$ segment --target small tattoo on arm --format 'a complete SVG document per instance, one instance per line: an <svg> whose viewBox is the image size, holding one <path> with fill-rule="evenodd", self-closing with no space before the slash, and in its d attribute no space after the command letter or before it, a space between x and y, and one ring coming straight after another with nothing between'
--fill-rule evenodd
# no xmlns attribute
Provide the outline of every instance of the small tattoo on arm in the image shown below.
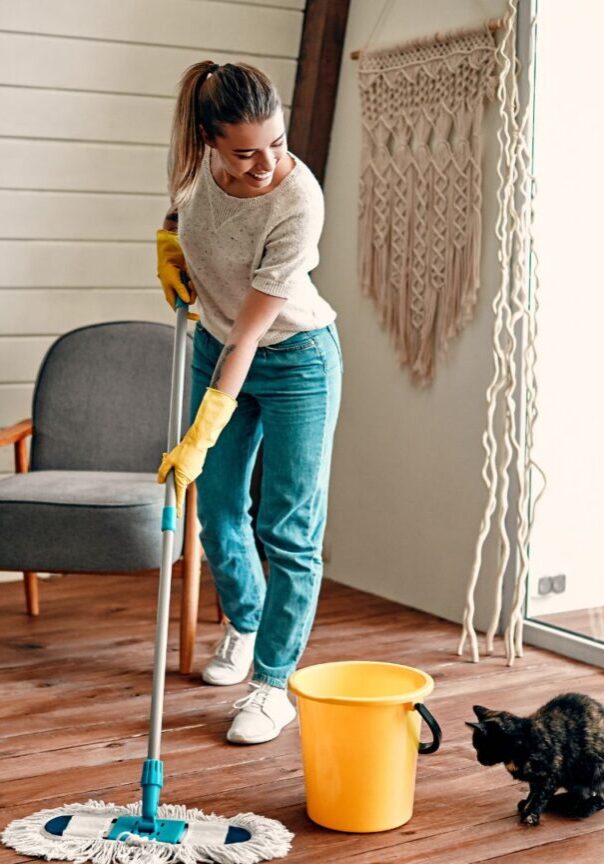
<svg viewBox="0 0 604 864"><path fill-rule="evenodd" d="M225 346L219 357L210 383L210 387L217 388L221 376L224 363L229 355L235 350L236 346L235 344L230 344Z"/></svg>

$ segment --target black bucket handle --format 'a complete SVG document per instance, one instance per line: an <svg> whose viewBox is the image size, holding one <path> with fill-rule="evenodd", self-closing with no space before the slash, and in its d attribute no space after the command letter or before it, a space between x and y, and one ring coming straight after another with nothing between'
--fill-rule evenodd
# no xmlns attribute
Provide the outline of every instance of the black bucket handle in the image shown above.
<svg viewBox="0 0 604 864"><path fill-rule="evenodd" d="M426 706L422 703L417 703L412 707L419 713L421 717L426 723L432 733L433 740L429 743L419 742L419 753L424 755L436 752L440 747L442 740L442 732L438 723Z"/></svg>

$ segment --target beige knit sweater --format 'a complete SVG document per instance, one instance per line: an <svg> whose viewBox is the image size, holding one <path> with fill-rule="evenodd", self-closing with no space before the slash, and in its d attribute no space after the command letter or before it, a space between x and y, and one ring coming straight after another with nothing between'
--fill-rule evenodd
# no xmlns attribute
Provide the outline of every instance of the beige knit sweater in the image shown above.
<svg viewBox="0 0 604 864"><path fill-rule="evenodd" d="M335 319L337 313L319 294L309 275L319 262L318 244L323 225L324 211L322 190L310 169L296 156L293 169L273 191L249 199L231 196L219 187L210 170L210 148L206 148L197 184L189 202L179 209L179 237L185 256L188 271L198 296L196 307L203 325L215 338L224 343L249 287L287 300L270 329L259 342L260 346L272 345L298 332L324 327Z"/></svg>

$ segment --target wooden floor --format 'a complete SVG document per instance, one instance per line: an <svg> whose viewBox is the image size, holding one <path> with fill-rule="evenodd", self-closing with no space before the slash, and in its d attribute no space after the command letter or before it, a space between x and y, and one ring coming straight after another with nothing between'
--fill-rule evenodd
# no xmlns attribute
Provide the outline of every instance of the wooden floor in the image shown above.
<svg viewBox="0 0 604 864"><path fill-rule="evenodd" d="M534 620L550 624L556 627L594 639L598 641L604 642L604 606L596 607L538 616Z"/></svg>
<svg viewBox="0 0 604 864"><path fill-rule="evenodd" d="M511 670L505 667L501 654L474 665L455 656L458 628L438 619L326 581L316 624L303 664L349 658L380 659L418 666L433 674L437 686L428 704L443 727L445 739L440 753L420 758L414 819L404 827L373 835L340 834L319 828L306 817L297 728L293 724L275 741L255 747L233 747L224 742L230 703L245 692L244 685L226 689L201 686L197 676L182 677L177 673L176 620L178 584L175 588L163 747L167 779L164 799L224 814L253 811L281 820L296 836L290 862L325 862L435 864L570 862L601 864L604 860L604 812L582 822L547 814L538 829L518 825L516 806L524 791L501 766L482 768L475 760L464 720L472 718L472 703L527 713L559 692L577 689L604 700L604 674L599 670L531 648ZM23 611L22 586L18 583L0 585L0 826L30 812L92 797L122 804L137 799L140 765L145 756L156 585L154 578L62 577L41 585L42 614L38 620L27 619ZM196 658L205 658L220 632L213 618L213 594L205 588ZM2 847L0 864L27 860Z"/></svg>

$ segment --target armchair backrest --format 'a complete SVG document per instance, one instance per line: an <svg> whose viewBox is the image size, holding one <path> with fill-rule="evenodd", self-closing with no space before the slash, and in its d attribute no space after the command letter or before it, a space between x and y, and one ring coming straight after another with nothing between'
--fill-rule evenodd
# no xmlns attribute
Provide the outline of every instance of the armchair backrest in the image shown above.
<svg viewBox="0 0 604 864"><path fill-rule="evenodd" d="M152 472L156 470L167 445L167 436L174 329L167 325L146 322L127 321L85 326L62 335L48 350L38 374L33 397L33 415L34 431L31 454L31 470L95 470L137 472ZM187 339L186 379L183 407L183 433L189 424L192 338Z"/></svg>

